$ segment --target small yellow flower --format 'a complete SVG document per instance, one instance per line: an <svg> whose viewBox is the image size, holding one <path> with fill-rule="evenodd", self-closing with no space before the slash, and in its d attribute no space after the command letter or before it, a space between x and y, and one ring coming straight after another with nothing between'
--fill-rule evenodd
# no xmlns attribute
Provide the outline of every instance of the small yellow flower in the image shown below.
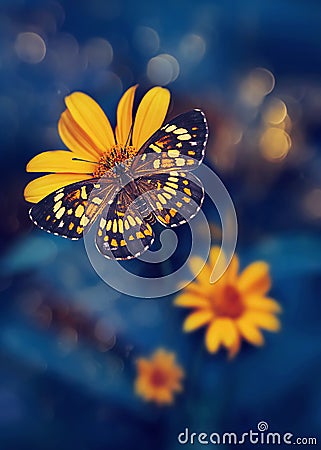
<svg viewBox="0 0 321 450"><path fill-rule="evenodd" d="M159 87L155 87L149 90L143 98L139 105L134 122L132 117L134 97L137 86L133 86L126 91L120 100L117 110L117 125L114 133L107 117L98 104L89 96L81 92L75 92L65 98L66 109L62 114L59 121L58 128L61 139L69 150L57 150L43 152L34 157L27 165L27 171L34 172L51 173L31 181L26 187L24 193L26 201L37 203L49 194L69 184L102 176L106 171L106 161L111 161L123 156L122 153L124 148L128 157L134 156L147 139L162 125L167 112L170 99L169 90ZM130 141L127 141L132 127L132 135Z"/></svg>
<svg viewBox="0 0 321 450"><path fill-rule="evenodd" d="M280 323L275 314L282 312L278 302L266 296L272 284L269 273L269 266L264 262L258 261L251 264L239 274L239 266L238 257L234 255L230 264L223 276L214 285L209 282L211 272L217 260L220 251L219 247L212 247L209 263L204 266L194 282L190 283L181 294L177 296L174 302L176 306L196 309L186 319L183 326L184 332L190 332L206 325L205 343L207 350L211 353L217 352L221 345L227 349L231 358L238 353L243 338L250 343L257 346L263 345L264 339L260 329L276 332L280 330ZM204 263L198 256L190 259L190 269L196 274Z"/></svg>
<svg viewBox="0 0 321 450"><path fill-rule="evenodd" d="M138 375L135 382L135 390L136 394L142 397L146 401L155 401L158 405L167 404L172 404L174 399L174 393L182 390L181 380L184 376L184 373L182 369L176 362L175 354L159 348L151 357L150 359L140 358L136 361Z"/></svg>

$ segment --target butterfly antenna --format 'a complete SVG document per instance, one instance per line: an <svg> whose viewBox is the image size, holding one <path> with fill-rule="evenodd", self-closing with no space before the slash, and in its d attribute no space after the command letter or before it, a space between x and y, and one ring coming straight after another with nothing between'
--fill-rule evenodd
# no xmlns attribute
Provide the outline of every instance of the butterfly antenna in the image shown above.
<svg viewBox="0 0 321 450"><path fill-rule="evenodd" d="M125 145L125 149L129 144L131 137L132 139L133 126L133 122L130 129L130 130L128 134L128 135Z"/></svg>
<svg viewBox="0 0 321 450"><path fill-rule="evenodd" d="M75 161L88 162L94 164L99 164L99 162L93 161L89 161L84 159L78 158L73 158L71 159Z"/></svg>

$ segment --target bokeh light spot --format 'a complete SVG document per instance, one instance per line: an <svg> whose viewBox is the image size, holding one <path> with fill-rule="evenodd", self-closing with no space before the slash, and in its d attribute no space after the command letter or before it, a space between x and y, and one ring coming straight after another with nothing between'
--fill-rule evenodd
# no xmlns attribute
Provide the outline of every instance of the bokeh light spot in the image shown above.
<svg viewBox="0 0 321 450"><path fill-rule="evenodd" d="M277 124L278 127L284 129L288 132L292 129L292 121L288 114L287 114L284 119L281 123Z"/></svg>
<svg viewBox="0 0 321 450"><path fill-rule="evenodd" d="M206 44L203 38L196 34L186 34L182 39L179 45L179 50L182 58L188 62L197 63L203 58L206 51Z"/></svg>
<svg viewBox="0 0 321 450"><path fill-rule="evenodd" d="M63 329L59 335L58 340L58 345L62 353L66 354L72 351L77 346L78 340L78 331L73 328L68 326L63 328Z"/></svg>
<svg viewBox="0 0 321 450"><path fill-rule="evenodd" d="M248 74L241 84L240 91L240 96L243 101L251 106L256 107L260 105L264 97L268 94L274 89L275 83L275 79L273 74L268 70L264 68L256 68Z"/></svg>
<svg viewBox="0 0 321 450"><path fill-rule="evenodd" d="M265 130L260 140L260 147L262 155L269 161L273 162L284 159L288 153L291 146L291 139L287 132L282 129L274 127L271 127Z"/></svg>
<svg viewBox="0 0 321 450"><path fill-rule="evenodd" d="M172 55L166 54L161 54L155 57L154 57L148 62L147 71L147 75L152 82L159 85L166 85L176 80L179 74L180 70L178 62Z"/></svg>
<svg viewBox="0 0 321 450"><path fill-rule="evenodd" d="M287 115L287 108L285 103L281 100L277 98L272 98L267 104L263 113L263 118L265 122L275 125L277 125L284 121Z"/></svg>
<svg viewBox="0 0 321 450"><path fill-rule="evenodd" d="M321 218L321 189L317 188L316 189L312 189L306 196L304 200L304 207L309 216L313 218Z"/></svg>
<svg viewBox="0 0 321 450"><path fill-rule="evenodd" d="M103 68L108 67L111 63L113 59L113 49L111 45L107 40L100 38L93 38L88 41L85 47L84 51L88 61L88 65L94 68Z"/></svg>
<svg viewBox="0 0 321 450"><path fill-rule="evenodd" d="M94 333L97 340L99 341L100 345L100 349L101 351L105 351L109 350L114 346L116 342L116 338L114 330L111 326L110 321L104 317L102 317L96 322Z"/></svg>
<svg viewBox="0 0 321 450"><path fill-rule="evenodd" d="M146 56L150 56L156 54L159 49L160 43L160 39L158 33L152 28L145 26L140 26L136 28L134 35L134 44L138 51Z"/></svg>
<svg viewBox="0 0 321 450"><path fill-rule="evenodd" d="M41 36L33 32L25 32L23 33L19 33L16 39L14 46L18 58L27 63L32 64L36 64L41 62L45 58L46 52L46 45L44 41Z"/></svg>

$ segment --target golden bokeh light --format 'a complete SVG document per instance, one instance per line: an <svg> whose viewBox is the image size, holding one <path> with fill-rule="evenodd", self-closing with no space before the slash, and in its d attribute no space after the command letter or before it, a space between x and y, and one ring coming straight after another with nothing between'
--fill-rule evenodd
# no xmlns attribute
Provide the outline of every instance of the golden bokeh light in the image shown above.
<svg viewBox="0 0 321 450"><path fill-rule="evenodd" d="M274 125L277 125L282 123L285 119L287 115L287 109L286 105L281 99L277 98L273 98L268 101L268 102L264 110L263 115L263 120L267 123Z"/></svg>
<svg viewBox="0 0 321 450"><path fill-rule="evenodd" d="M278 124L275 124L277 127L287 131L287 132L291 131L292 127L292 121L288 114L286 116L283 121Z"/></svg>
<svg viewBox="0 0 321 450"><path fill-rule="evenodd" d="M240 96L243 102L251 106L256 107L260 105L264 97L270 93L274 88L275 84L275 80L274 76L271 71L264 68L257 68L252 70L242 82L240 88Z"/></svg>
<svg viewBox="0 0 321 450"><path fill-rule="evenodd" d="M284 159L287 155L291 147L291 139L287 132L280 128L274 127L270 127L265 130L261 137L260 142L260 147L263 157L269 161L274 162Z"/></svg>

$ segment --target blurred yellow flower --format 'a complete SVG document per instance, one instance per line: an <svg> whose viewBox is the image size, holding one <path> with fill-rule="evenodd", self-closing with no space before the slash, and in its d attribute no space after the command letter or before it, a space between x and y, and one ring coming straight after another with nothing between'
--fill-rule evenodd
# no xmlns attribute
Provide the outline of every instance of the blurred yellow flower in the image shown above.
<svg viewBox="0 0 321 450"><path fill-rule="evenodd" d="M135 383L135 390L136 394L142 397L146 401L154 401L159 405L172 404L174 400L174 393L182 390L181 380L184 376L184 372L181 367L177 364L175 354L159 348L149 359L144 358L140 358L136 361L137 369L137 377Z"/></svg>
<svg viewBox="0 0 321 450"><path fill-rule="evenodd" d="M160 128L166 115L171 95L167 89L159 87L155 87L149 90L139 104L134 122L132 117L134 97L137 86L133 86L126 91L120 100L117 110L117 125L114 133L107 117L99 105L89 96L81 92L74 92L65 98L66 109L61 115L58 126L60 137L69 150L56 150L43 152L35 156L27 165L27 172L51 173L31 181L26 187L24 193L26 201L37 203L49 194L69 184L102 176L106 171L106 163L121 159L122 160L134 156L147 139Z"/></svg>
<svg viewBox="0 0 321 450"><path fill-rule="evenodd" d="M264 344L264 339L260 329L276 332L280 330L280 323L275 314L282 312L279 303L266 296L271 286L271 279L269 273L269 267L265 262L259 261L252 263L239 274L239 260L235 254L230 264L223 276L214 285L209 282L211 272L217 261L220 250L220 247L213 247L210 253L209 264L205 264L195 281L189 284L180 295L175 298L174 305L181 307L191 308L195 309L186 319L183 326L184 332L190 332L206 325L205 343L207 350L211 353L217 352L222 345L227 349L230 357L234 357L239 351L242 339L244 339L253 345L260 346ZM194 256L190 261L190 269L196 274L203 265L203 259Z"/></svg>

